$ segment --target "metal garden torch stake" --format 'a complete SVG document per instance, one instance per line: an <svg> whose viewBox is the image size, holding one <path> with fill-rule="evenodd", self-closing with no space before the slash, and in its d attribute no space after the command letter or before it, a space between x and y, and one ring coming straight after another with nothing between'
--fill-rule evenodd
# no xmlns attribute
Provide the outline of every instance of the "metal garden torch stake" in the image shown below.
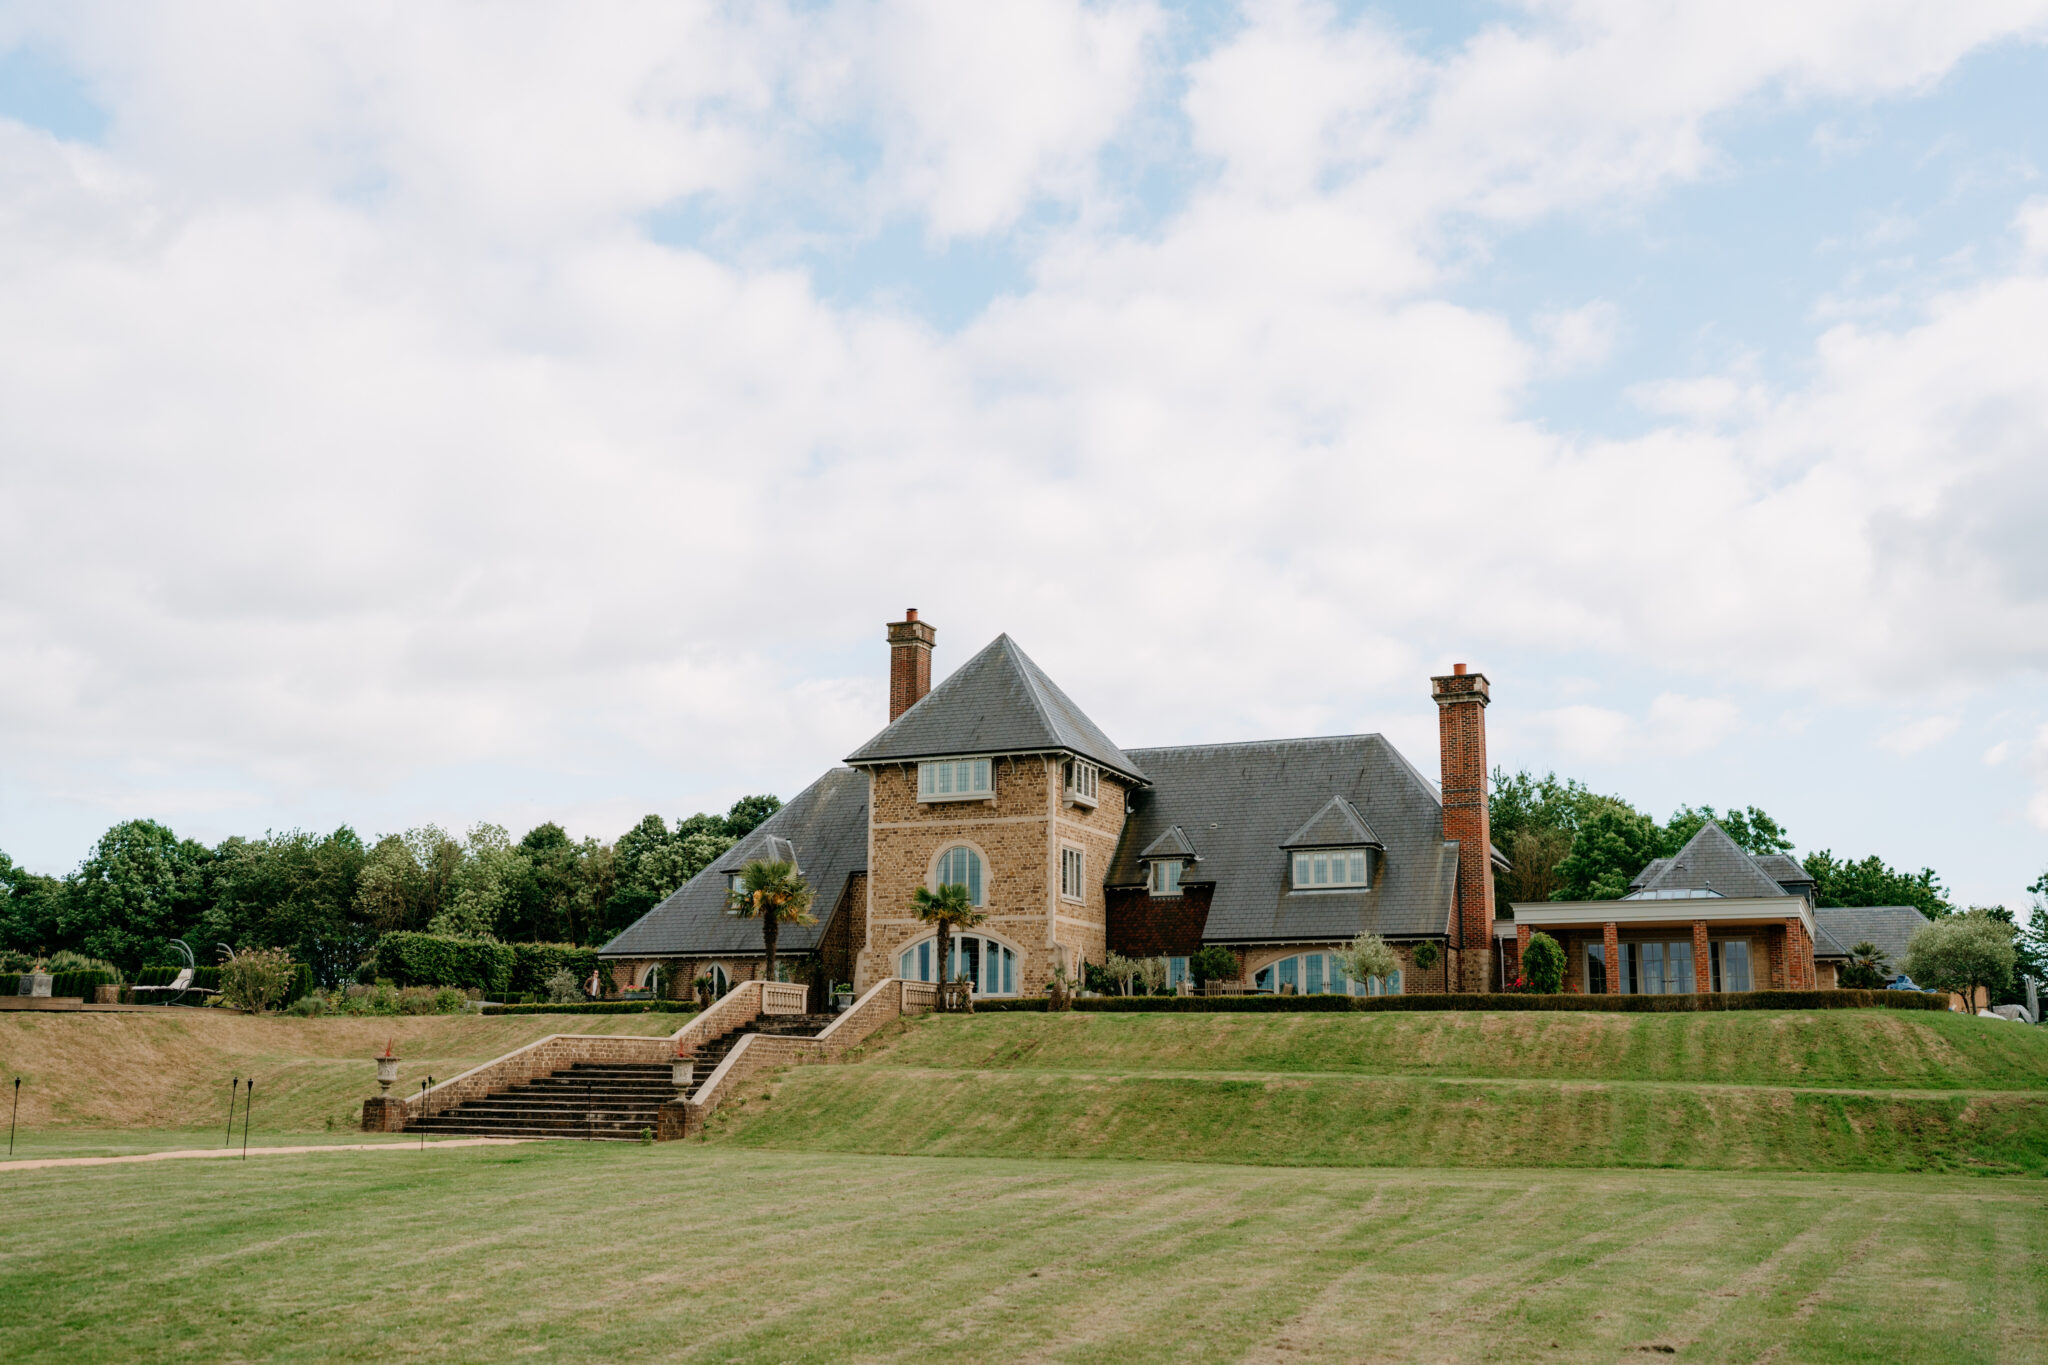
<svg viewBox="0 0 2048 1365"><path fill-rule="evenodd" d="M421 1086L421 1098L420 1115L422 1119L427 1115L424 1106L424 1099L430 1084L430 1078L422 1081ZM420 1150L423 1154L425 1131L423 1124L419 1129L420 1137Z"/></svg>
<svg viewBox="0 0 2048 1365"><path fill-rule="evenodd" d="M253 1097L254 1079L252 1078L246 1090L243 1107L245 1126L242 1159L246 1160L249 1132L249 1125L253 1110Z"/></svg>
<svg viewBox="0 0 2048 1365"><path fill-rule="evenodd" d="M235 1116L236 1100L239 1094L239 1077L231 1079L231 1105L224 1142L224 1147L232 1145L232 1134L233 1120Z"/></svg>
<svg viewBox="0 0 2048 1365"><path fill-rule="evenodd" d="M21 1079L17 1076L14 1080L13 1086L14 1094L10 1120L9 1151L10 1159L14 1151L16 1118L18 1118L18 1108Z"/></svg>

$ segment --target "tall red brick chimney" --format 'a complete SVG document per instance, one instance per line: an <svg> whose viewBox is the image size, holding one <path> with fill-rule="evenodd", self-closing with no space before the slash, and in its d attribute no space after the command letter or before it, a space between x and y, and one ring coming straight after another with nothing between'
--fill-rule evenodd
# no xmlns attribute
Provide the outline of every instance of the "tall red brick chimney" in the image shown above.
<svg viewBox="0 0 2048 1365"><path fill-rule="evenodd" d="M1439 707L1444 838L1458 841L1457 914L1452 929L1449 983L1452 990L1475 992L1492 991L1492 934L1495 906L1486 782L1488 773L1484 711L1490 700L1488 679L1458 662L1450 675L1432 677L1432 694Z"/></svg>
<svg viewBox="0 0 2048 1365"><path fill-rule="evenodd" d="M894 721L929 692L931 684L931 654L935 638L935 628L919 620L917 609L909 608L903 621L887 624L887 636L890 646L890 721Z"/></svg>

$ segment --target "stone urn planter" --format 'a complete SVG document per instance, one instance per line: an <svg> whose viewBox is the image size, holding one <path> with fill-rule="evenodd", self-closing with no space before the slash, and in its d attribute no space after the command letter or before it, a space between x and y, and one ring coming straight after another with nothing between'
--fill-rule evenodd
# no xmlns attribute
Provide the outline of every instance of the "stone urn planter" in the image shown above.
<svg viewBox="0 0 2048 1365"><path fill-rule="evenodd" d="M693 1055L688 1053L679 1053L671 1059L673 1083L679 1095L685 1094L694 1083L695 1060Z"/></svg>
<svg viewBox="0 0 2048 1365"><path fill-rule="evenodd" d="M375 1058L381 1095L388 1095L397 1078L397 1069L400 1059L388 1052Z"/></svg>
<svg viewBox="0 0 2048 1365"><path fill-rule="evenodd" d="M855 998L852 992L836 992L832 997L833 1004L835 1012L844 1012L852 1007Z"/></svg>

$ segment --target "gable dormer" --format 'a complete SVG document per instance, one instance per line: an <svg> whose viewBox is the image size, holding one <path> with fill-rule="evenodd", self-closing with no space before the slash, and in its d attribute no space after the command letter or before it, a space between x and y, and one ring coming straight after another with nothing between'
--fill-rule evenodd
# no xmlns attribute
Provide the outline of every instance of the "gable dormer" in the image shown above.
<svg viewBox="0 0 2048 1365"><path fill-rule="evenodd" d="M1375 859L1384 854L1384 843L1352 803L1340 795L1333 795L1323 806L1280 845L1290 860L1289 888L1294 891L1343 890L1369 890L1373 880Z"/></svg>
<svg viewBox="0 0 2048 1365"><path fill-rule="evenodd" d="M1139 854L1139 862L1145 870L1147 890L1155 897L1180 896L1182 884L1189 870L1200 859L1191 841L1179 825L1174 825L1146 846Z"/></svg>

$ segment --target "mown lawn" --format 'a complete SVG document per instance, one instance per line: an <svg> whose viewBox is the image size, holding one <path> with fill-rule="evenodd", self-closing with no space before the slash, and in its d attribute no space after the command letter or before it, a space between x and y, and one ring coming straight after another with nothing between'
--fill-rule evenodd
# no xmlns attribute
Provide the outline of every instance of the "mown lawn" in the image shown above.
<svg viewBox="0 0 2048 1365"><path fill-rule="evenodd" d="M397 1090L415 1090L426 1076L444 1079L554 1032L648 1036L673 1032L688 1019L679 1015L482 1015L307 1019L247 1016L225 1011L169 1010L147 1013L19 1012L0 1013L0 1087L22 1076L20 1124L30 1133L127 1131L131 1135L206 1132L217 1118L224 1132L232 1078L258 1080L253 1133L279 1135L353 1131L363 1099L377 1092L373 1057L391 1043L402 1059Z"/></svg>
<svg viewBox="0 0 2048 1365"><path fill-rule="evenodd" d="M802 1067L756 1079L713 1117L707 1140L728 1147L934 1156L973 1155L1221 1162L1294 1166L1629 1167L1804 1171L1937 1171L2048 1175L2048 1095L1973 1097L1543 1081L1506 1083L1347 1076L1082 1074L1020 1071L925 1070L856 1065Z"/></svg>
<svg viewBox="0 0 2048 1365"><path fill-rule="evenodd" d="M1666 1014L1428 1012L1424 1013L992 1014L929 1019L873 1054L883 1064L923 1067L1129 1071L1351 1072L1388 1075L1635 1081L1903 1089L2048 1090L2048 1030L1937 1012L1845 1010Z"/></svg>
<svg viewBox="0 0 2048 1365"><path fill-rule="evenodd" d="M2038 1182L1927 1177L1749 1177L1677 1173L1335 1171L1099 1162L913 1159L741 1152L688 1143L650 1147L560 1144L412 1156L348 1154L5 1174L10 1233L0 1241L0 1289L9 1361L438 1360L947 1361L1472 1360L1611 1361L1645 1351L1707 1361L2039 1361L2048 1314L2048 1188Z"/></svg>

